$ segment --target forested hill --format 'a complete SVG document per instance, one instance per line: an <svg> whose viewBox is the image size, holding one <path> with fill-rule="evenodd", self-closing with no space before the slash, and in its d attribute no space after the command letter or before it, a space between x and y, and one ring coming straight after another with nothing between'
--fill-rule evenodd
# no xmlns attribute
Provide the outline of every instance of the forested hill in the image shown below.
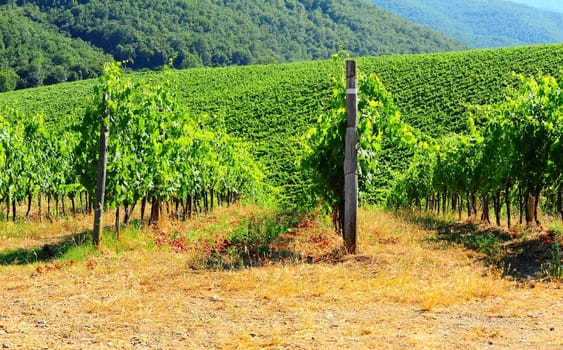
<svg viewBox="0 0 563 350"><path fill-rule="evenodd" d="M58 32L57 28L47 22L45 16L36 9L2 6L0 12L0 92L16 89L96 77L101 73L103 63L112 59L109 55L104 54L102 50L96 49L89 44L79 39L73 39Z"/></svg>
<svg viewBox="0 0 563 350"><path fill-rule="evenodd" d="M563 1L559 0L506 0L511 2L523 4L533 7L547 10L560 12L563 13Z"/></svg>
<svg viewBox="0 0 563 350"><path fill-rule="evenodd" d="M506 0L370 0L375 4L414 22L427 26L443 33L448 36L466 43L473 47L482 48L502 47L534 44L563 43L563 12L553 12L527 6ZM519 0L516 2L523 2L541 4L548 6L550 2L543 0L529 1ZM560 7L563 8L563 1L555 0L561 3Z"/></svg>
<svg viewBox="0 0 563 350"><path fill-rule="evenodd" d="M164 65L174 56L174 67L181 68L203 66L224 66L325 59L342 48L351 52L356 56L447 51L464 49L466 46L420 25L416 25L377 7L367 0L295 0L275 1L265 0L243 1L208 0L176 0L172 1L150 0L0 0L0 12L5 13L14 7L27 7L26 13L42 12L42 16L30 15L26 21L44 20L57 27L60 33L85 41L111 55L117 60L131 60L127 65L131 69L155 68ZM4 60L0 61L0 69L14 69L24 81L21 85L30 86L24 69ZM48 84L44 76L35 85ZM20 42L17 47L27 47L27 43ZM42 51L40 45L34 50Z"/></svg>

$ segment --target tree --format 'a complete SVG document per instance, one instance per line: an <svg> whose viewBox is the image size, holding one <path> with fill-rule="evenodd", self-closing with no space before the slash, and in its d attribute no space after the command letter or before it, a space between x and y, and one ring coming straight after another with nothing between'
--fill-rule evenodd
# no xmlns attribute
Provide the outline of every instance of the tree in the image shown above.
<svg viewBox="0 0 563 350"><path fill-rule="evenodd" d="M19 77L16 72L10 69L6 69L1 71L0 72L0 92L5 92L14 90L16 88Z"/></svg>

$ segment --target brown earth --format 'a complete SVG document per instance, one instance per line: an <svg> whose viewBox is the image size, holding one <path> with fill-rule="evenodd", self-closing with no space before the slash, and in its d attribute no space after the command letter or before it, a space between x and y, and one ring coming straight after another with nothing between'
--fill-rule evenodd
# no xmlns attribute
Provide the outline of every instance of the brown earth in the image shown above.
<svg viewBox="0 0 563 350"><path fill-rule="evenodd" d="M5 349L321 349L378 349L382 348L455 349L563 349L563 290L558 282L534 278L515 279L485 264L481 254L454 244L432 240L436 232L398 219L386 213L361 212L359 256L333 255L340 243L324 224L308 223L285 237L284 246L292 251L287 259L272 261L264 260L232 270L201 264L197 252L188 250L180 251L143 245L142 241L127 241L120 249L104 248L100 253L75 262L63 261L40 262L32 264L0 266L0 346ZM14 239L0 235L0 251L15 246Z"/></svg>

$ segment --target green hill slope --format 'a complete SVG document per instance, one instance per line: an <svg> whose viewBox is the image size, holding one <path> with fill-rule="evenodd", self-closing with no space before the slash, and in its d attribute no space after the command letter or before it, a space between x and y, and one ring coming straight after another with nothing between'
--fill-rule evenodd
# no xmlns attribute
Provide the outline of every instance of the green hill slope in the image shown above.
<svg viewBox="0 0 563 350"><path fill-rule="evenodd" d="M528 6L547 10L554 11L562 12L563 14L563 3L559 0L508 0L508 1L516 3L524 4Z"/></svg>
<svg viewBox="0 0 563 350"><path fill-rule="evenodd" d="M173 57L175 67L216 66L326 59L341 46L357 55L371 55L447 51L465 48L461 44L419 25L415 25L395 15L374 6L368 0L234 1L213 0L193 1L184 0L170 1L149 0L71 1L51 1L23 0L17 2L37 5L60 30L72 36L85 40L111 54L117 60L131 60L128 66L135 69L160 67Z"/></svg>
<svg viewBox="0 0 563 350"><path fill-rule="evenodd" d="M175 81L180 97L193 113L205 113L224 116L229 132L252 142L254 154L264 163L268 176L275 184L282 185L289 195L300 193L302 184L296 169L295 159L301 151L299 138L327 108L330 97L330 76L342 70L331 61L320 61L276 65L218 68L204 68L173 71L170 78ZM482 104L500 101L505 85L515 82L512 72L534 74L541 72L554 75L563 65L563 45L551 45L435 54L365 57L358 59L359 70L365 72L376 72L393 94L405 120L426 133L435 136L464 129L466 124L463 114L468 104ZM93 80L0 94L0 105L10 105L29 113L43 110L50 124L69 125L79 121L81 110L89 101L88 96L92 92ZM399 170L402 163L394 157L391 162L382 163L382 180L388 175L390 169ZM161 73L152 72L141 75L146 78L164 79Z"/></svg>
<svg viewBox="0 0 563 350"><path fill-rule="evenodd" d="M416 23L422 24L439 31L453 38L467 43L473 47L481 48L536 44L559 43L563 42L563 13L551 12L502 0L370 0L375 4Z"/></svg>
<svg viewBox="0 0 563 350"><path fill-rule="evenodd" d="M90 78L100 75L102 63L111 59L100 50L93 47L81 40L68 37L59 33L56 27L48 23L42 13L31 7L24 7L0 6L0 92L9 90Z"/></svg>

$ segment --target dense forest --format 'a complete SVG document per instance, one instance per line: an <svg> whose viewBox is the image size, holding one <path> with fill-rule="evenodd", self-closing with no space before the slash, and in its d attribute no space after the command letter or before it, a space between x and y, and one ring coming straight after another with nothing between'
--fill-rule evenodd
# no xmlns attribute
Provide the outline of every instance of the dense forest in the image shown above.
<svg viewBox="0 0 563 350"><path fill-rule="evenodd" d="M533 7L554 11L562 12L563 14L563 3L559 0L508 0L511 2L523 4Z"/></svg>
<svg viewBox="0 0 563 350"><path fill-rule="evenodd" d="M40 12L32 7L24 7L26 8L2 6L0 13L0 92L42 85L46 85L95 77L100 74L103 62L111 60L111 56L79 39L74 39L59 33L57 28L47 22L45 16Z"/></svg>
<svg viewBox="0 0 563 350"><path fill-rule="evenodd" d="M11 83L0 87L0 91L89 77L97 73L73 75L73 63L58 59L51 59L48 51L65 52L76 60L89 61L94 52L103 57L84 42L89 43L119 61L128 60L127 67L131 69L154 69L164 66L172 57L175 68L256 64L325 59L342 47L357 56L447 51L465 49L464 45L422 26L413 24L364 0L328 0L270 1L260 0L249 2L214 0L196 1L180 0L163 2L154 0L98 1L66 1L0 0L1 18L17 22L10 25L16 33L29 32L30 39L10 38L13 31L1 29L4 45L0 59L0 66ZM29 60L16 58L42 56L46 59L34 62L44 74L36 78L25 73L34 67ZM67 45L79 48L72 52L61 44L55 51L52 47L44 48L36 42L53 42L56 35ZM47 79L48 72L62 69L69 73ZM11 53L16 48L30 53L17 56ZM102 66L96 63L97 70Z"/></svg>
<svg viewBox="0 0 563 350"><path fill-rule="evenodd" d="M553 12L501 0L478 1L473 0L370 0L375 4L416 23L424 25L477 48L514 46L521 45L555 43L563 42L563 31L560 26L563 21L563 13Z"/></svg>

